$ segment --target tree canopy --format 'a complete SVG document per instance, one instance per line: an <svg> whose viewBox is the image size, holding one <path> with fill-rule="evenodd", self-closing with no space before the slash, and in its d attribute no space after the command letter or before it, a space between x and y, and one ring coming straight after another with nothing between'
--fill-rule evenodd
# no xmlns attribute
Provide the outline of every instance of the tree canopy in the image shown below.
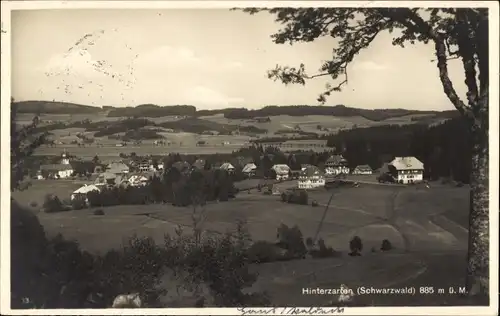
<svg viewBox="0 0 500 316"><path fill-rule="evenodd" d="M489 155L488 149L489 111L489 42L488 8L372 8L366 7L344 8L325 7L321 8L247 8L242 10L250 14L266 11L274 16L277 23L281 24L281 28L270 37L277 44L293 44L299 42L310 42L322 37L331 37L337 40L330 60L324 62L316 74L308 73L304 64L297 66L285 66L279 65L268 71L268 78L288 84L305 84L307 80L319 77L328 76L332 79L318 98L319 102L324 103L327 97L348 83L348 69L358 53L368 47L381 32L387 31L393 34L392 44L402 46L419 42L434 45L436 62L443 91L459 112L467 119L472 138L471 199L471 209L469 221L469 236L467 286L470 294L480 293L486 295L489 291ZM448 59L461 59L467 90L467 101L461 100L448 74Z"/></svg>
<svg viewBox="0 0 500 316"><path fill-rule="evenodd" d="M487 123L488 113L480 110L479 98L487 96L489 71L488 58L488 10L481 8L359 8L274 8L270 9L248 8L243 11L254 14L263 10L275 15L276 21L284 26L270 37L277 44L304 42L310 42L322 37L332 37L338 40L338 44L332 51L332 58L324 63L316 74L308 73L304 64L297 66L286 66L278 65L267 73L270 79L281 81L285 84L305 84L306 80L329 75L332 80L318 98L323 104L332 92L339 91L348 83L348 67L359 52L368 47L381 32L386 31L394 34L392 44L403 47L407 44L413 44L417 42L434 43L437 65L444 91L450 100L461 113L473 120L477 127ZM458 57L462 58L468 88L467 103L460 99L449 77L447 60Z"/></svg>

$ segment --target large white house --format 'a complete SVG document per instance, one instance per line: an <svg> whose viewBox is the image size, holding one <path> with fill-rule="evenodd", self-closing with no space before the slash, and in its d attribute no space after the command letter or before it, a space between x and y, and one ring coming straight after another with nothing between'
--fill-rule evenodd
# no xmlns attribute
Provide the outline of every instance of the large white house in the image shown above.
<svg viewBox="0 0 500 316"><path fill-rule="evenodd" d="M309 189L313 188L324 187L325 185L325 179L324 174L318 167L314 166L311 166L305 169L306 170L301 171L298 182L298 188L301 189Z"/></svg>
<svg viewBox="0 0 500 316"><path fill-rule="evenodd" d="M99 187L93 184L87 185L86 183L85 185L74 191L71 195L70 199L73 200L78 196L82 196L84 197L86 202L88 203L87 193L94 191L99 192L102 190Z"/></svg>
<svg viewBox="0 0 500 316"><path fill-rule="evenodd" d="M405 184L419 182L423 181L424 164L415 157L396 157L389 165L391 172L395 178L397 182Z"/></svg>
<svg viewBox="0 0 500 316"><path fill-rule="evenodd" d="M333 155L326 160L325 165L325 173L328 175L349 174L349 169L347 161L342 155Z"/></svg>
<svg viewBox="0 0 500 316"><path fill-rule="evenodd" d="M273 169L276 174L276 180L287 180L289 177L290 168L288 165L284 164L277 164L272 166L272 171Z"/></svg>

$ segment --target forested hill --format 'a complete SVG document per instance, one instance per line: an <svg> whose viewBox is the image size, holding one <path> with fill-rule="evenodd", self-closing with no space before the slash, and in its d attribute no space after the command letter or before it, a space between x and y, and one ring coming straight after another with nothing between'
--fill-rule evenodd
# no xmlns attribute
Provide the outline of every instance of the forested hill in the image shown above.
<svg viewBox="0 0 500 316"><path fill-rule="evenodd" d="M47 101L22 101L20 102L15 102L14 104L17 108L18 113L30 113L61 114L87 114L98 113L103 111L101 108L92 106L70 103L65 102Z"/></svg>
<svg viewBox="0 0 500 316"><path fill-rule="evenodd" d="M471 150L472 142L467 123L463 118L458 117L434 126L429 126L422 124L398 125L388 125L354 129L341 131L337 134L328 137L328 146L335 147L337 152L342 152L352 168L361 164L368 164L375 169L381 167L384 162L388 162L397 156L414 156L424 162L426 177L433 179L444 177L449 177L468 184L471 170L471 163L472 155Z"/></svg>
<svg viewBox="0 0 500 316"><path fill-rule="evenodd" d="M185 105L160 106L152 104L145 104L134 107L122 107L104 106L103 108L77 104L61 102L43 101L24 101L15 103L18 108L19 113L69 114L102 113L107 112L107 117L157 117L178 115L181 116L208 116L218 114L222 114L229 119L249 119L259 117L263 117L283 115L296 116L319 115L342 117L347 117L360 116L373 121L382 121L387 119L409 115L426 114L433 115L444 118L450 118L457 115L456 111L421 111L401 109L376 109L372 110L349 107L343 105L331 106L309 106L305 105L283 106L267 106L260 109L252 110L241 108L231 108L216 110L197 110L195 106Z"/></svg>

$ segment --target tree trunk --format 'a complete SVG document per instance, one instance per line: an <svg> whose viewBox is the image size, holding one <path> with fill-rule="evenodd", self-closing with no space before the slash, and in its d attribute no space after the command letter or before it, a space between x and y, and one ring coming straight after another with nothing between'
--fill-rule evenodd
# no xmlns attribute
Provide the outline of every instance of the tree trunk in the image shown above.
<svg viewBox="0 0 500 316"><path fill-rule="evenodd" d="M482 128L472 127L472 134L474 142L472 161L470 205L469 224L469 237L467 263L467 277L466 284L469 295L489 295L489 162L488 135L487 124L483 124Z"/></svg>

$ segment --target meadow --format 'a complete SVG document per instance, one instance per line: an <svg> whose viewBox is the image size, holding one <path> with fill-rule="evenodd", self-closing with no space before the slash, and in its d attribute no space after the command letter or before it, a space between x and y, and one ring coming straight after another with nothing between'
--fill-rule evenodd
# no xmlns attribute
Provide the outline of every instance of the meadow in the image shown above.
<svg viewBox="0 0 500 316"><path fill-rule="evenodd" d="M418 186L407 187L370 184L362 184L358 187L347 185L333 190L317 189L309 192L309 205L295 205L281 202L279 196L269 196L255 190L240 192L233 201L206 204L203 228L206 234L221 234L235 232L237 221L244 221L253 240L276 241L276 229L281 223L291 226L297 225L305 237L313 237L331 194L333 198L319 235L326 243L344 254L339 258L299 260L252 265L251 269L259 273L258 281L247 291L268 291L274 304L307 306L328 304L332 297L300 294L303 287L336 287L345 282L352 288L359 286L388 287L411 285L462 286L464 255L467 248L467 229L454 219L468 216L469 195L467 187L432 186L429 190ZM78 241L82 248L94 253L103 253L111 249L121 247L126 239L134 235L151 237L158 243L163 243L164 234L174 234L178 226L189 232L192 225L192 207L177 207L165 204L104 207L105 216L93 216L93 209L78 210L56 213L37 212L38 207L33 208L49 236L61 233L66 238ZM26 205L33 201L41 204L46 193L54 193L62 198L67 197L80 184L73 181L44 180L34 182L28 190L14 193L15 199ZM360 298L363 304L372 304L373 299L379 304L419 305L429 298L411 296L398 299L368 295ZM346 255L349 250L349 240L355 235L360 236L363 242L363 257L350 257ZM394 248L389 253L380 253L379 248L383 239L389 239ZM255 186L261 180L248 180L237 185L242 189ZM281 191L295 184L291 181L277 184ZM433 299L440 302L455 299L448 296ZM312 207L310 203L313 199L319 202L319 207Z"/></svg>
<svg viewBox="0 0 500 316"><path fill-rule="evenodd" d="M189 154L199 153L201 154L228 153L246 146L253 140L257 139L256 135L252 136L243 135L203 135L187 132L173 132L159 126L152 126L168 145L159 147L153 145L154 140L143 139L141 145L121 147L115 146L121 141L104 137L95 137L93 132L86 132L84 128L67 128L52 130L50 138L61 142L64 144L53 146L42 146L36 150L35 155L57 155L64 149L71 150L72 154L85 158L92 157L96 155L106 157L118 157L120 153L155 154L166 154L174 152ZM286 115L270 116L271 122L260 123L253 120L225 118L223 114L199 117L198 124L206 125L207 130L217 127L230 126L251 126L268 131L258 137L296 137L305 136L299 133L313 133L320 135L335 133L341 130L363 127L392 124L414 124L413 118L424 118L429 115L419 114L402 116L379 121L372 121L361 116L345 117L340 117L321 115L293 116ZM125 117L107 117L106 112L90 114L40 114L42 125L59 121L67 123L77 122L87 119L93 122L108 121L112 122L125 119ZM86 144L86 148L80 148L71 142L80 140L76 137L79 133L95 139L95 144ZM181 117L171 116L147 118L156 124L177 121ZM29 123L35 114L31 113L20 113L18 119L19 124ZM196 146L200 142L206 142L201 146ZM296 127L301 130L297 133Z"/></svg>
<svg viewBox="0 0 500 316"><path fill-rule="evenodd" d="M355 235L360 236L364 242L366 251L370 251L372 247L378 249L383 239L389 239L396 249L403 251L422 251L463 250L466 246L467 231L462 222L458 223L453 219L466 217L468 213L468 199L467 188L439 187L428 189L414 187L397 187L373 185L362 185L356 188L349 186L332 191L324 189L310 190L309 201L316 200L320 204L317 208L309 205L294 205L281 202L279 196L267 196L252 189L250 193L242 192L233 201L207 204L205 211L206 217L205 230L215 233L224 233L235 228L236 222L240 220L246 222L250 233L254 239L274 242L276 238L276 228L282 223L290 226L298 225L305 237L313 237L329 197L333 192L333 198L324 221L320 234L325 241L335 249L346 251L350 239ZM102 217L92 215L92 210L79 210L53 214L37 213L48 232L56 233L60 232L69 238L77 239L85 249L96 251L104 251L110 247L119 247L121 240L134 232L148 234L161 241L165 232L173 232L177 225L188 227L192 225L191 218L192 209L161 204L117 206L104 208L106 215ZM28 190L14 193L14 198L27 206L35 201L40 208L46 193L56 194L62 199L69 198L71 193L82 184L71 181L37 180ZM282 190L295 185L292 181L277 185Z"/></svg>

